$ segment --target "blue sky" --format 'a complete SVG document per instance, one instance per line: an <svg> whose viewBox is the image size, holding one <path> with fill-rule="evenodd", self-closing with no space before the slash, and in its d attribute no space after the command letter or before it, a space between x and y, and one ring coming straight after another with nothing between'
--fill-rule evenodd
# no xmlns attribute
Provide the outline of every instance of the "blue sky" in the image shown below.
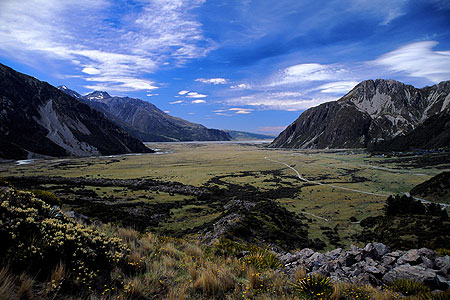
<svg viewBox="0 0 450 300"><path fill-rule="evenodd" d="M170 114L214 128L229 129L276 134L292 122L307 108L340 98L359 82L367 79L390 78L420 87L450 79L450 1L443 0L221 0L0 0L0 62L57 86L63 84L83 94L95 90L103 90L115 95L136 97L153 103Z"/></svg>

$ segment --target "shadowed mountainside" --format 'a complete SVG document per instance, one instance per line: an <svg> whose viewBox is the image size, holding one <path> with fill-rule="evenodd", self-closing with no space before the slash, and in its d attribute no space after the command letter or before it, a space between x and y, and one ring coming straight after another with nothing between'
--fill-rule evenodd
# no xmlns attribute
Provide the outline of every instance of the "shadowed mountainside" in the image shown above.
<svg viewBox="0 0 450 300"><path fill-rule="evenodd" d="M0 157L11 159L23 159L32 157L53 156L81 156L104 155L131 153L153 152L135 138L106 118L99 112L71 97L45 82L40 81L32 77L19 73L8 67L0 64Z"/></svg>

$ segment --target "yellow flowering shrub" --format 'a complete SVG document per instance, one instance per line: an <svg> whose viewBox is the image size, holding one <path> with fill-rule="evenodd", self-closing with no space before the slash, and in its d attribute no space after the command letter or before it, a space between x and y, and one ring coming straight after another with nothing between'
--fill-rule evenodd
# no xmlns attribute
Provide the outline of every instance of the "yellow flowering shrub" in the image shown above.
<svg viewBox="0 0 450 300"><path fill-rule="evenodd" d="M52 270L59 264L64 264L67 271L63 283L72 286L89 289L93 286L98 285L107 280L112 268L123 261L129 250L125 244L118 238L111 238L93 228L80 224L64 215L59 209L50 207L47 203L35 197L32 193L12 190L0 194L0 250L1 260L13 267L16 271L26 270L34 272L43 280L47 280L50 275L48 270Z"/></svg>

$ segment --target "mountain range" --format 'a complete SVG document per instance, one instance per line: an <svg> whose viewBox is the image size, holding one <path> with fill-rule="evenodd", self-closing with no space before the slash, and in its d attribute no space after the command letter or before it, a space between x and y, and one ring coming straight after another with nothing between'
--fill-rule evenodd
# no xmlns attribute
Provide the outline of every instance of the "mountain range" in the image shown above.
<svg viewBox="0 0 450 300"><path fill-rule="evenodd" d="M211 129L199 124L189 122L180 118L171 116L161 110L149 102L134 98L111 96L106 91L95 91L84 96L64 86L60 86L59 89L69 95L87 104L93 108L103 113L108 118L137 138L144 142L162 142L185 141L228 141L233 139L227 132L216 129Z"/></svg>
<svg viewBox="0 0 450 300"><path fill-rule="evenodd" d="M56 156L82 156L107 155L129 153L146 153L153 152L140 141L132 136L108 119L100 112L64 93L47 83L18 72L0 63L0 157L11 159L22 159L35 157Z"/></svg>
<svg viewBox="0 0 450 300"><path fill-rule="evenodd" d="M364 81L355 86L350 92L338 100L321 104L305 111L272 142L270 147L277 148L310 148L315 149L338 148L366 148L377 151L402 151L416 148L427 149L450 147L450 81L445 81L438 84L420 89L394 80L377 79Z"/></svg>

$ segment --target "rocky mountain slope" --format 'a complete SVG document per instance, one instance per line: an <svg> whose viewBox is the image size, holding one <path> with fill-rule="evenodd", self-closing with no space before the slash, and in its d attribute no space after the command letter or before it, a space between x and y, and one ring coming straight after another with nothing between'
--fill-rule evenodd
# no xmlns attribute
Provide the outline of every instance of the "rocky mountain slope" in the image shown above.
<svg viewBox="0 0 450 300"><path fill-rule="evenodd" d="M19 73L8 67L0 64L0 157L12 159L20 159L43 156L81 156L104 155L140 152L152 152L146 146L109 120L101 113L67 95L56 88L46 83L29 76Z"/></svg>
<svg viewBox="0 0 450 300"><path fill-rule="evenodd" d="M230 130L222 130L226 132L231 136L233 140L239 141L258 140L272 140L276 137L274 136L266 135L262 134L258 134L249 132L238 131Z"/></svg>
<svg viewBox="0 0 450 300"><path fill-rule="evenodd" d="M185 120L168 115L149 102L138 99L126 97L112 97L107 92L95 91L85 96L82 96L64 86L58 87L66 93L76 98L84 101L92 107L102 112L109 118L137 138L145 142L158 141L227 141L232 139L228 133L220 130L207 128L202 125L189 122Z"/></svg>
<svg viewBox="0 0 450 300"><path fill-rule="evenodd" d="M450 90L450 81L442 82L436 85L420 89L392 80L377 79L362 82L346 95L336 101L325 103L307 110L274 140L270 147L299 148L365 148L389 150L399 149L404 150L411 147L422 148L437 148L450 146Z"/></svg>

